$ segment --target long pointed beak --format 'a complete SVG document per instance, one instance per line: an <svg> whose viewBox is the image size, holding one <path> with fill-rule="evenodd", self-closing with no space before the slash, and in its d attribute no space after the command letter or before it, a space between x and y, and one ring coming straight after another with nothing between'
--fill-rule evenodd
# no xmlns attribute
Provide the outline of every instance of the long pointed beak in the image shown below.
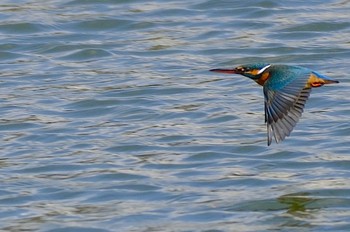
<svg viewBox="0 0 350 232"><path fill-rule="evenodd" d="M238 73L234 70L236 69L212 69L208 71L223 73L228 74L234 74Z"/></svg>

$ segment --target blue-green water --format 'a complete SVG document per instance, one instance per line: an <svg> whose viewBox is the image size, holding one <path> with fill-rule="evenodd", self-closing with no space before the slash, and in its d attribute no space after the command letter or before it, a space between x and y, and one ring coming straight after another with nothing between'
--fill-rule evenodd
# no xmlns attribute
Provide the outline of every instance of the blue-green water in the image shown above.
<svg viewBox="0 0 350 232"><path fill-rule="evenodd" d="M143 1L137 0L101 1L79 0L71 1L10 0L1 2L0 9L0 132L1 137L0 174L0 231L7 231L250 231L350 231L350 105L349 96L350 24L349 20L350 2L344 0L320 1L289 1L265 0L237 1L212 0L190 1ZM303 65L339 80L340 84L314 89L303 116L291 136L282 143L266 147L266 128L264 124L262 88L246 78L207 72L211 68L232 66L255 61Z"/></svg>

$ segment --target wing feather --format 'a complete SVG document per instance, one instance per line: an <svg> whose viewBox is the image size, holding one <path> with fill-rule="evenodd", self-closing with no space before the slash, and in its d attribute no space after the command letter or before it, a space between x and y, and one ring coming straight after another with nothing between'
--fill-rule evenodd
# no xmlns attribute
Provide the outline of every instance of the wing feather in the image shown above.
<svg viewBox="0 0 350 232"><path fill-rule="evenodd" d="M307 100L311 92L311 88L305 87L307 82L308 78L307 76L302 76L295 79L283 87L276 90L271 89L268 85L264 85L265 107L265 120L267 124L267 129L268 145L272 144L272 137L274 137L276 142L277 143L285 139L285 137L289 136L291 132L299 120L303 112L304 107Z"/></svg>

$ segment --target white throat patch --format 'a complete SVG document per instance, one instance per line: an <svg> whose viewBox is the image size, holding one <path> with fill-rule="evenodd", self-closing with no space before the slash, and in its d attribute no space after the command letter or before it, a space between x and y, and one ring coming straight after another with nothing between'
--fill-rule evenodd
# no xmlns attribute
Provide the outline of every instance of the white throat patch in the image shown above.
<svg viewBox="0 0 350 232"><path fill-rule="evenodd" d="M266 66L259 70L260 71L256 74L260 75L262 73L271 66L270 64Z"/></svg>

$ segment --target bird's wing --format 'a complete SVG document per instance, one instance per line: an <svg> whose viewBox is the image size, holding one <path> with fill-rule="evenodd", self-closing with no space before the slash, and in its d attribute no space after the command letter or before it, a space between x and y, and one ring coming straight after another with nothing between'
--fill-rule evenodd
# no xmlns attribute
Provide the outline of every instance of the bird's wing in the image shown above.
<svg viewBox="0 0 350 232"><path fill-rule="evenodd" d="M306 74L305 77L299 77L282 87L277 89L277 90L268 85L264 85L265 109L265 121L267 124L267 129L268 145L270 145L272 141L272 137L274 136L277 143L283 140L287 136L289 136L302 114L304 106L311 92L311 88L306 88L305 86L309 77Z"/></svg>

